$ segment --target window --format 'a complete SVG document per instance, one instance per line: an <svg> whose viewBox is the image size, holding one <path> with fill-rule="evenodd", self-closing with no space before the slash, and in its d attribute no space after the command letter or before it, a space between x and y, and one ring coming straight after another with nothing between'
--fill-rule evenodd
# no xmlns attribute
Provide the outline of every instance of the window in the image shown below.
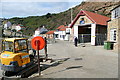
<svg viewBox="0 0 120 80"><path fill-rule="evenodd" d="M66 34L70 34L70 28L66 28Z"/></svg>
<svg viewBox="0 0 120 80"><path fill-rule="evenodd" d="M55 34L55 38L58 38L58 34Z"/></svg>
<svg viewBox="0 0 120 80"><path fill-rule="evenodd" d="M15 41L15 52L27 52L27 41L25 40L19 40Z"/></svg>
<svg viewBox="0 0 120 80"><path fill-rule="evenodd" d="M115 10L115 15L114 15L116 19L119 15L118 14L118 12L119 12L117 7Z"/></svg>
<svg viewBox="0 0 120 80"><path fill-rule="evenodd" d="M116 30L114 30L114 41L116 41Z"/></svg>
<svg viewBox="0 0 120 80"><path fill-rule="evenodd" d="M65 35L63 35L63 39L65 39Z"/></svg>
<svg viewBox="0 0 120 80"><path fill-rule="evenodd" d="M110 41L116 41L116 29L111 29L110 32Z"/></svg>
<svg viewBox="0 0 120 80"><path fill-rule="evenodd" d="M62 38L62 35L60 35L60 38Z"/></svg>
<svg viewBox="0 0 120 80"><path fill-rule="evenodd" d="M13 42L10 42L7 41L3 42L3 48L6 52L7 51L13 52Z"/></svg>

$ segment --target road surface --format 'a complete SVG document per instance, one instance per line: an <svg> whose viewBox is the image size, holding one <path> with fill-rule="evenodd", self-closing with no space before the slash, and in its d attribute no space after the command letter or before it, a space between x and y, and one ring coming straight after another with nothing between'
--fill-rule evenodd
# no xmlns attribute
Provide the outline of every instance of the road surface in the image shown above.
<svg viewBox="0 0 120 80"><path fill-rule="evenodd" d="M49 57L53 59L54 60L53 63L49 63L47 62L42 64L46 64L43 66L47 68L46 69L42 71L42 76L39 76L39 78L117 78L118 76L118 53L115 52L111 50L106 50L102 47L104 46L91 46L90 44L86 44L86 47L79 46L77 47L74 46L73 43L71 43L67 41L57 41L57 43L52 44L48 44L48 51ZM31 76L32 77L38 77L38 75L37 73Z"/></svg>

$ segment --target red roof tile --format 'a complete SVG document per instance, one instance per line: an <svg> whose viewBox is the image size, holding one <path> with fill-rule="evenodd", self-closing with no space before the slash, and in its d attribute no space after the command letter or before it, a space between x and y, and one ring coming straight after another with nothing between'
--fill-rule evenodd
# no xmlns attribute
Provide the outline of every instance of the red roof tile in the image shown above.
<svg viewBox="0 0 120 80"><path fill-rule="evenodd" d="M45 34L53 34L55 32L53 31L49 31Z"/></svg>
<svg viewBox="0 0 120 80"><path fill-rule="evenodd" d="M65 26L59 29L61 31L65 31L68 26Z"/></svg>
<svg viewBox="0 0 120 80"><path fill-rule="evenodd" d="M57 28L55 29L59 29L65 26L63 25L62 25Z"/></svg>
<svg viewBox="0 0 120 80"><path fill-rule="evenodd" d="M57 28L55 29L58 29L60 31L65 31L68 26L66 26L62 25Z"/></svg>
<svg viewBox="0 0 120 80"><path fill-rule="evenodd" d="M72 29L73 25L74 25L81 15L85 15L94 23L102 25L107 25L107 21L111 19L110 18L102 15L91 12L83 10L81 10L77 15L74 20L70 26Z"/></svg>

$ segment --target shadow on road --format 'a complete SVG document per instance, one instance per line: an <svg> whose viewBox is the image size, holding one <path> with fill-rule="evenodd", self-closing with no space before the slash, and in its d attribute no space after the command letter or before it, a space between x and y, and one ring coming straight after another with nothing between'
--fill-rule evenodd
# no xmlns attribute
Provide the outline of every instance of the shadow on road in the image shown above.
<svg viewBox="0 0 120 80"><path fill-rule="evenodd" d="M69 60L71 58L64 58L62 59L57 59L57 62L55 61L56 62L51 65L46 65L45 63L43 68L45 68L41 70L44 70L50 67L52 67L58 66L58 65L63 63L65 61ZM67 70L80 68L84 66L70 66L72 67L68 67L62 70L57 71L46 74L44 75L55 74L59 72L62 72ZM76 58L73 60L82 60L82 58Z"/></svg>
<svg viewBox="0 0 120 80"><path fill-rule="evenodd" d="M45 64L43 64L43 66L41 70L42 71L50 67L54 67L57 66L70 59L71 58L64 58L60 59L56 59L52 60L51 64L52 63L51 65Z"/></svg>
<svg viewBox="0 0 120 80"><path fill-rule="evenodd" d="M66 70L73 69L80 68L84 66L73 66L71 67L67 67Z"/></svg>

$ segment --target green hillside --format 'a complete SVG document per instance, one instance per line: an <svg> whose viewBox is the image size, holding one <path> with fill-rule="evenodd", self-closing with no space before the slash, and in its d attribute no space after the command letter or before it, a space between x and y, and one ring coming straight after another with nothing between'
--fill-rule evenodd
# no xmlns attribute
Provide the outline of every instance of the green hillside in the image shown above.
<svg viewBox="0 0 120 80"><path fill-rule="evenodd" d="M46 13L48 14L41 16L31 16L23 18L22 18L15 17L10 19L8 20L12 22L13 23L18 24L22 24L27 28L22 32L25 32L23 33L27 35L31 35L33 34L35 29L38 27L42 26L43 25L49 30L53 30L57 27L61 25L66 25L70 24L70 19L71 19L70 17L71 13L70 9L64 12L61 12L57 14ZM89 11L96 12L96 13L110 17L110 10L119 4L117 1L117 3L109 2L82 2L81 4L76 6L76 7L73 8L73 17L74 19L78 12L81 10L81 9Z"/></svg>

